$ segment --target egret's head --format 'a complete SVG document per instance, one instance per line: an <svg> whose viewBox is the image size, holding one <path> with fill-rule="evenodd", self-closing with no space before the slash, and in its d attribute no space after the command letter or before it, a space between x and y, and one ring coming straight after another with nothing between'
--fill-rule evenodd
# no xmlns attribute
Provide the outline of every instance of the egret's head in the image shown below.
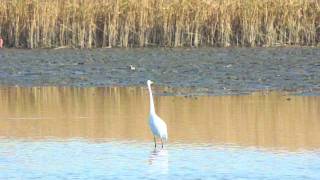
<svg viewBox="0 0 320 180"><path fill-rule="evenodd" d="M149 85L153 84L153 81L149 80L147 80L147 84Z"/></svg>

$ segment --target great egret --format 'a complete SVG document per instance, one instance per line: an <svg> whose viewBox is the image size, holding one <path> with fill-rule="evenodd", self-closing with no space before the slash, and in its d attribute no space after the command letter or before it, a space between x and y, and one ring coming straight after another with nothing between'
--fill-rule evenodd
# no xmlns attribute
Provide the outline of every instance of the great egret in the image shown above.
<svg viewBox="0 0 320 180"><path fill-rule="evenodd" d="M151 84L154 83L150 80L147 81L147 82L150 98L150 109L149 124L154 137L155 149L156 147L156 137L160 138L161 139L162 147L163 149L163 141L167 141L168 138L167 127L166 123L156 114L154 105L152 92L151 88Z"/></svg>

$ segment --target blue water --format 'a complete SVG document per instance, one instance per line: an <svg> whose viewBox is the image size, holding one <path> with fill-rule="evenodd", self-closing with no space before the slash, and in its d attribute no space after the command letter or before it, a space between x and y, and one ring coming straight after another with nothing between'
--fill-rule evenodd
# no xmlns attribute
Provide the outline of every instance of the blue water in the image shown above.
<svg viewBox="0 0 320 180"><path fill-rule="evenodd" d="M238 147L227 145L195 144L169 144L163 149L154 150L152 143L114 141L89 141L84 139L56 140L35 140L29 141L2 139L0 142L0 179L320 179L320 153L317 151L299 151L293 152L243 147Z"/></svg>

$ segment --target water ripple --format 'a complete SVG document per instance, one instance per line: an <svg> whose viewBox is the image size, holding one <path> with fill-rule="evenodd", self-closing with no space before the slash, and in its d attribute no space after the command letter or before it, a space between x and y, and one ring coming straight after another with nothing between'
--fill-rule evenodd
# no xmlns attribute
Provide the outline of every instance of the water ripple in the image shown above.
<svg viewBox="0 0 320 180"><path fill-rule="evenodd" d="M318 151L306 151L292 152L274 151L263 149L216 145L169 144L165 149L158 149L154 150L151 142L147 143L114 141L94 142L78 139L74 139L66 141L57 141L53 140L49 141L21 141L17 140L9 141L2 139L0 141L0 179L171 179L175 178L182 179L319 179L320 157Z"/></svg>

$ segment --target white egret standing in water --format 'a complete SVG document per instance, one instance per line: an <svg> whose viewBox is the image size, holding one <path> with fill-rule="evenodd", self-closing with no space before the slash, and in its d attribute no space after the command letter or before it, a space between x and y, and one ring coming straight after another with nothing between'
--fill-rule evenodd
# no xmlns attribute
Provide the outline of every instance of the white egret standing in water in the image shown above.
<svg viewBox="0 0 320 180"><path fill-rule="evenodd" d="M149 124L154 137L155 149L156 147L156 137L160 138L161 139L162 147L163 149L163 141L167 141L168 137L167 130L167 126L165 122L156 114L154 105L152 92L151 88L151 84L154 83L150 80L147 81L147 82L150 98L150 111Z"/></svg>

